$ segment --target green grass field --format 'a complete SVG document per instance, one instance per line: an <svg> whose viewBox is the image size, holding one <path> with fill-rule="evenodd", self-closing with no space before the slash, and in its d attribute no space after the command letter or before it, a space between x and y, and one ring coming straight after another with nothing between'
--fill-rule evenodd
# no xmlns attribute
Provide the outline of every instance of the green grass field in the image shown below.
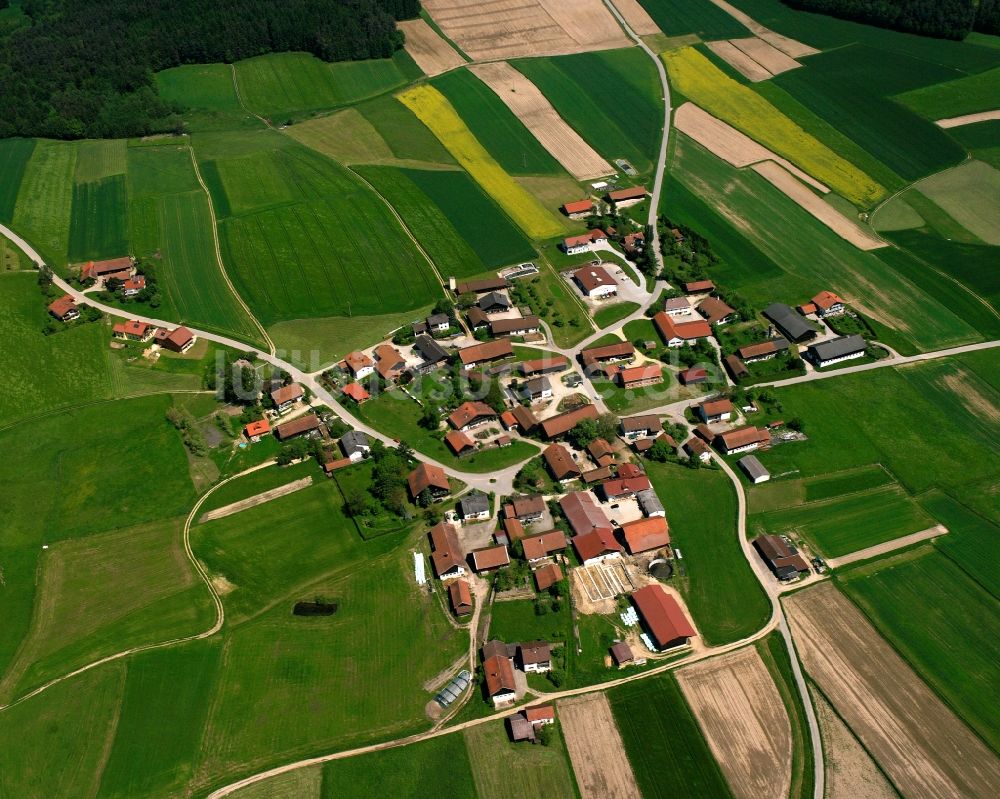
<svg viewBox="0 0 1000 799"><path fill-rule="evenodd" d="M535 253L523 235L465 173L448 171L421 171L369 166L357 169L393 206L433 260L441 276L470 277L516 261L534 257Z"/></svg>
<svg viewBox="0 0 1000 799"><path fill-rule="evenodd" d="M649 462L647 471L657 493L665 507L673 545L681 549L687 576L674 575L673 583L682 593L697 628L708 644L718 645L750 635L766 623L770 610L765 595L741 552L736 531L736 497L727 477L718 470L692 470L672 464L657 464Z"/></svg>
<svg viewBox="0 0 1000 799"><path fill-rule="evenodd" d="M7 238L0 236L0 272L6 272L26 270L30 270L34 268L32 261L23 252L20 248Z"/></svg>
<svg viewBox="0 0 1000 799"><path fill-rule="evenodd" d="M731 797L731 793L725 779L706 742L702 733L673 676L665 675L613 689L607 695L639 787L645 799L664 799L679 796Z"/></svg>
<svg viewBox="0 0 1000 799"><path fill-rule="evenodd" d="M512 600L493 603L491 607L490 637L509 642L541 640L552 642L569 640L572 634L569 603L563 603L559 612L536 615L533 600Z"/></svg>
<svg viewBox="0 0 1000 799"><path fill-rule="evenodd" d="M994 566L1000 553L1000 526L943 492L931 491L918 498L925 510L948 528L949 534L934 542L937 549L957 564L971 578L996 598L1000 600L1000 576Z"/></svg>
<svg viewBox="0 0 1000 799"><path fill-rule="evenodd" d="M476 138L506 172L516 175L545 174L562 174L564 170L492 90L468 70L458 69L433 79L430 83L447 98Z"/></svg>
<svg viewBox="0 0 1000 799"><path fill-rule="evenodd" d="M1000 120L991 120L950 129L950 135L968 149L973 156L1000 169L1000 147L997 143L1000 139Z"/></svg>
<svg viewBox="0 0 1000 799"><path fill-rule="evenodd" d="M382 94L407 83L421 75L420 70L405 51L400 50L391 59L326 63L307 53L274 53L238 62L235 66L240 93L247 108L278 123L319 110L333 108Z"/></svg>
<svg viewBox="0 0 1000 799"><path fill-rule="evenodd" d="M75 180L78 185L103 180L107 178L126 174L127 165L127 139L113 139L111 140L87 140L80 142L78 146L75 170Z"/></svg>
<svg viewBox="0 0 1000 799"><path fill-rule="evenodd" d="M667 36L675 36L694 34L706 40L747 37L751 34L745 27L725 11L706 0L642 0L641 4Z"/></svg>
<svg viewBox="0 0 1000 799"><path fill-rule="evenodd" d="M891 328L890 346L907 348L932 349L976 340L980 335L963 319L898 272L888 267L876 253L859 251L819 223L755 173L735 169L685 137L677 137L671 179L666 186L664 202L672 219L690 224L709 239L724 262L711 269L718 282L732 288L760 307L776 300L796 305L826 285L848 299L855 297L862 301L870 317L881 323L880 337Z"/></svg>
<svg viewBox="0 0 1000 799"><path fill-rule="evenodd" d="M634 48L516 61L514 65L539 88L561 116L589 143L607 159L626 158L641 172L649 171L658 150L663 121L662 95L655 68L644 54Z"/></svg>
<svg viewBox="0 0 1000 799"><path fill-rule="evenodd" d="M552 741L546 746L510 742L504 721L496 721L466 729L462 734L466 744L475 787L481 799L549 799L555 797L577 797L573 774L558 725L552 729Z"/></svg>
<svg viewBox="0 0 1000 799"><path fill-rule="evenodd" d="M31 243L54 270L65 271L69 243L73 198L73 177L75 169L77 144L71 143L38 140L24 169L13 214L11 227Z"/></svg>
<svg viewBox="0 0 1000 799"><path fill-rule="evenodd" d="M29 139L0 139L0 222L8 224L13 220L18 193L27 165L31 158L35 147L35 140Z"/></svg>
<svg viewBox="0 0 1000 799"><path fill-rule="evenodd" d="M900 487L894 486L855 493L845 497L807 503L793 508L767 512L748 521L748 531L752 536L763 532L803 536L825 557L836 557L932 527L935 521Z"/></svg>
<svg viewBox="0 0 1000 799"><path fill-rule="evenodd" d="M369 796L389 796L401 799L417 799L424 796L429 780L433 781L435 789L451 799L478 799L468 749L461 734L452 734L408 746L331 762L323 765L322 788L322 799L337 799L354 794Z"/></svg>
<svg viewBox="0 0 1000 799"><path fill-rule="evenodd" d="M881 570L862 568L837 575L844 592L858 604L879 630L961 717L996 750L1000 749L1000 728L994 710L1000 696L1000 601L986 592L946 557L927 547L922 556L889 561Z"/></svg>
<svg viewBox="0 0 1000 799"><path fill-rule="evenodd" d="M638 303L630 302L619 302L599 308L593 315L594 320L599 328L603 328L608 327L625 318L635 312L639 307Z"/></svg>
<svg viewBox="0 0 1000 799"><path fill-rule="evenodd" d="M393 97L383 96L358 104L357 109L363 116L380 134L396 158L432 163L453 165L457 163L454 158L429 129L425 126L405 107Z"/></svg>
<svg viewBox="0 0 1000 799"><path fill-rule="evenodd" d="M587 309L562 277L543 258L539 266L539 273L535 276L518 280L515 285L522 291L518 296L526 298L528 303L550 327L555 343L562 347L572 347L594 332Z"/></svg>
<svg viewBox="0 0 1000 799"><path fill-rule="evenodd" d="M955 164L962 160L964 153L944 131L891 100L888 96L909 89L959 77L961 73L934 63L857 44L808 58L807 68L788 71L774 78L775 82L812 111L832 124L903 178L913 180ZM875 71L879 76L878 82L867 79Z"/></svg>
<svg viewBox="0 0 1000 799"><path fill-rule="evenodd" d="M918 192L934 203L974 237L973 243L983 243L1000 246L1000 225L997 221L1000 216L1000 171L990 165L980 161L973 160L930 177L919 184ZM950 238L958 238L952 234Z"/></svg>
<svg viewBox="0 0 1000 799"><path fill-rule="evenodd" d="M82 262L95 259L119 257L129 254L127 204L125 175L121 174L86 183L76 183L73 187L72 210L68 257L71 262Z"/></svg>
<svg viewBox="0 0 1000 799"><path fill-rule="evenodd" d="M158 91L163 98L179 104L184 108L184 120L186 129L193 132L248 128L263 128L263 123L242 105L236 92L233 69L230 64L191 64L172 68L156 73L155 80Z"/></svg>
<svg viewBox="0 0 1000 799"><path fill-rule="evenodd" d="M290 141L287 146L214 162L216 167L205 172L219 216L224 261L238 290L265 326L280 321L313 317L364 315L403 311L429 304L441 291L430 268L383 202L342 166Z"/></svg>
<svg viewBox="0 0 1000 799"><path fill-rule="evenodd" d="M997 90L1000 83L1000 67L973 75L968 75L926 86L897 94L895 99L926 119L932 120L960 116L977 112L994 110L997 105Z"/></svg>

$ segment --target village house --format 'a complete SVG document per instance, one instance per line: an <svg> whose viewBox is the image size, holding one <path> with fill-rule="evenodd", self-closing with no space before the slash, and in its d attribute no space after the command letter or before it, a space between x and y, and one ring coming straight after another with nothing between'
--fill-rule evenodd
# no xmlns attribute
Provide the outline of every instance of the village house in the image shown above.
<svg viewBox="0 0 1000 799"><path fill-rule="evenodd" d="M470 370L481 364L489 363L509 357L513 354L510 338L502 338L497 340L462 348L457 352L465 370Z"/></svg>
<svg viewBox="0 0 1000 799"><path fill-rule="evenodd" d="M827 366L849 360L863 357L867 350L867 343L864 338L858 335L850 335L836 338L810 345L807 349L807 356L819 369Z"/></svg>
<svg viewBox="0 0 1000 799"><path fill-rule="evenodd" d="M483 665L485 680L486 694L496 708L508 706L516 701L516 687L512 662L509 658L497 654L485 659Z"/></svg>
<svg viewBox="0 0 1000 799"><path fill-rule="evenodd" d="M846 310L845 301L836 294L828 290L824 290L812 298L811 302L815 309L815 313L821 318L843 314Z"/></svg>
<svg viewBox="0 0 1000 799"><path fill-rule="evenodd" d="M526 381L520 385L518 390L521 397L531 402L541 401L549 399L553 396L552 386L547 377L541 376Z"/></svg>
<svg viewBox="0 0 1000 799"><path fill-rule="evenodd" d="M471 554L473 569L478 573L482 573L506 566L510 564L510 559L508 550L505 545L499 545L475 550Z"/></svg>
<svg viewBox="0 0 1000 799"><path fill-rule="evenodd" d="M469 326L474 332L488 328L491 320L485 312L477 306L473 304L466 313L466 318Z"/></svg>
<svg viewBox="0 0 1000 799"><path fill-rule="evenodd" d="M770 479L770 473L757 457L753 455L748 455L738 460L738 464L752 483L757 484L765 482Z"/></svg>
<svg viewBox="0 0 1000 799"><path fill-rule="evenodd" d="M460 578L451 582L448 587L450 601L454 614L459 617L471 614L473 611L473 601L469 583L464 579Z"/></svg>
<svg viewBox="0 0 1000 799"><path fill-rule="evenodd" d="M450 317L446 313L431 314L425 319L427 331L432 333L446 333L450 329L451 323Z"/></svg>
<svg viewBox="0 0 1000 799"><path fill-rule="evenodd" d="M551 646L545 641L531 641L518 644L518 656L524 673L543 673L551 670Z"/></svg>
<svg viewBox="0 0 1000 799"><path fill-rule="evenodd" d="M634 555L667 546L670 542L669 529L666 519L662 516L653 516L646 518L627 522L621 525L621 531L630 554Z"/></svg>
<svg viewBox="0 0 1000 799"><path fill-rule="evenodd" d="M796 343L801 343L816 336L816 330L800 315L789 306L782 303L773 303L765 308L762 313L787 340Z"/></svg>
<svg viewBox="0 0 1000 799"><path fill-rule="evenodd" d="M123 297L132 297L137 295L146 288L146 278L142 275L135 275L122 282L120 288Z"/></svg>
<svg viewBox="0 0 1000 799"><path fill-rule="evenodd" d="M268 420L265 418L250 423L245 426L243 432L245 437L249 442L254 443L259 442L262 437L270 433L271 428Z"/></svg>
<svg viewBox="0 0 1000 799"><path fill-rule="evenodd" d="M538 332L542 326L539 317L535 315L530 315L519 318L490 320L489 325L491 335L496 336L522 336Z"/></svg>
<svg viewBox="0 0 1000 799"><path fill-rule="evenodd" d="M506 721L512 742L518 742L528 740L534 743L536 740L538 727L555 723L554 707L550 705L541 705L527 708L520 712L507 717Z"/></svg>
<svg viewBox="0 0 1000 799"><path fill-rule="evenodd" d="M498 416L492 407L481 401L466 401L447 417L449 425L456 430L467 431L483 425L497 421Z"/></svg>
<svg viewBox="0 0 1000 799"><path fill-rule="evenodd" d="M644 232L640 231L625 234L622 241L622 246L626 256L631 259L635 259L639 253L643 251L645 244L645 239Z"/></svg>
<svg viewBox="0 0 1000 799"><path fill-rule="evenodd" d="M345 468L353 464L349 458L341 458L335 460L324 462L323 467L324 473L328 476L332 476L332 473L342 468Z"/></svg>
<svg viewBox="0 0 1000 799"><path fill-rule="evenodd" d="M560 530L551 530L546 532L523 538L522 543L524 558L530 563L535 563L544 559L556 552L561 551L567 546L566 535Z"/></svg>
<svg viewBox="0 0 1000 799"><path fill-rule="evenodd" d="M540 591L545 591L563 579L563 573L561 568L558 564L552 563L547 563L534 570L533 574L537 590Z"/></svg>
<svg viewBox="0 0 1000 799"><path fill-rule="evenodd" d="M589 265L574 271L572 277L584 296L595 300L617 295L618 285L614 278L603 267Z"/></svg>
<svg viewBox="0 0 1000 799"><path fill-rule="evenodd" d="M614 450L607 440L603 438L598 438L588 444L586 449L589 455L599 467L608 466L616 460Z"/></svg>
<svg viewBox="0 0 1000 799"><path fill-rule="evenodd" d="M674 597L666 592L661 584L650 584L634 592L631 597L642 620L645 628L657 649L661 651L687 645L691 637L697 634L695 630Z"/></svg>
<svg viewBox="0 0 1000 799"><path fill-rule="evenodd" d="M662 423L658 415L652 414L648 414L629 417L625 417L620 420L620 426L623 436L626 440L633 441L638 438L649 437L653 436L662 432Z"/></svg>
<svg viewBox="0 0 1000 799"><path fill-rule="evenodd" d="M708 444L699 438L693 437L684 444L684 449L688 456L694 458L698 458L701 462L706 463L711 460L711 453Z"/></svg>
<svg viewBox="0 0 1000 799"><path fill-rule="evenodd" d="M134 259L130 256L100 261L89 261L81 267L80 274L81 280L91 280L95 281L113 279L125 281L134 274Z"/></svg>
<svg viewBox="0 0 1000 799"><path fill-rule="evenodd" d="M581 562L585 566L593 565L607 560L620 559L624 551L621 545L615 539L612 528L594 528L589 532L577 535L572 538L573 545Z"/></svg>
<svg viewBox="0 0 1000 799"><path fill-rule="evenodd" d="M631 497L638 492L651 489L651 484L647 476L641 474L634 477L624 478L620 477L604 482L599 486L598 491L604 502L615 502Z"/></svg>
<svg viewBox="0 0 1000 799"><path fill-rule="evenodd" d="M349 430L340 437L339 444L340 448L345 457L349 459L353 462L357 462L363 459L365 455L370 453L371 446L367 434L361 431Z"/></svg>
<svg viewBox="0 0 1000 799"><path fill-rule="evenodd" d="M392 345L383 343L377 346L374 351L376 362L375 369L383 380L390 381L394 380L405 371L406 366L405 361L401 353Z"/></svg>
<svg viewBox="0 0 1000 799"><path fill-rule="evenodd" d="M572 492L560 498L559 505L567 519L574 534L579 535L589 533L597 529L605 529L610 531L612 526L602 510L597 504L592 494L588 492Z"/></svg>
<svg viewBox="0 0 1000 799"><path fill-rule="evenodd" d="M648 193L644 186L637 186L611 191L607 193L606 198L608 202L616 212L620 210L637 204L643 201Z"/></svg>
<svg viewBox="0 0 1000 799"><path fill-rule="evenodd" d="M589 486L610 479L614 476L610 465L609 465L583 472L581 479Z"/></svg>
<svg viewBox="0 0 1000 799"><path fill-rule="evenodd" d="M459 457L471 454L476 451L476 446L475 441L464 432L457 430L452 430L445 434L444 439L445 443L454 454Z"/></svg>
<svg viewBox="0 0 1000 799"><path fill-rule="evenodd" d="M516 518L507 516L501 520L502 529L497 531L494 536L498 543L504 543L511 544L522 539L525 535L524 525Z"/></svg>
<svg viewBox="0 0 1000 799"><path fill-rule="evenodd" d="M543 458L553 478L558 482L564 484L580 477L581 471L568 450L562 444L552 443L543 452Z"/></svg>
<svg viewBox="0 0 1000 799"><path fill-rule="evenodd" d="M626 666L631 665L635 662L635 658L631 649L628 644L622 641L617 641L610 648L610 654L615 665L620 669Z"/></svg>
<svg viewBox="0 0 1000 799"><path fill-rule="evenodd" d="M588 404L541 421L542 431L546 438L551 439L564 434L580 422L586 420L597 419L599 415L596 407L592 404Z"/></svg>
<svg viewBox="0 0 1000 799"><path fill-rule="evenodd" d="M780 352L789 348L789 342L783 338L777 338L741 347L737 351L739 358L745 363L750 363L769 360L774 358Z"/></svg>
<svg viewBox="0 0 1000 799"><path fill-rule="evenodd" d="M74 299L69 295L64 295L49 304L48 309L49 314L59 321L68 322L79 318L80 314Z"/></svg>
<svg viewBox="0 0 1000 799"><path fill-rule="evenodd" d="M692 315L692 308L690 304L690 300L685 296L667 298L664 307L664 312L671 317L686 317Z"/></svg>
<svg viewBox="0 0 1000 799"><path fill-rule="evenodd" d="M509 518L514 518L525 524L533 523L542 519L546 508L544 499L541 495L536 494L532 495L521 495L512 497L509 502L504 504L504 515Z"/></svg>
<svg viewBox="0 0 1000 799"><path fill-rule="evenodd" d="M560 245L566 254L572 255L590 251L593 245L602 245L608 243L608 237L606 233L599 229L593 229L584 234L568 237L564 239Z"/></svg>
<svg viewBox="0 0 1000 799"><path fill-rule="evenodd" d="M712 280L697 280L683 283L682 287L685 294L690 295L715 292L716 287Z"/></svg>
<svg viewBox="0 0 1000 799"><path fill-rule="evenodd" d="M425 372L429 371L441 363L447 360L448 356L446 351L435 341L429 335L419 335L414 339L413 350L423 361L418 368L421 372Z"/></svg>
<svg viewBox="0 0 1000 799"><path fill-rule="evenodd" d="M594 203L590 198L569 202L561 206L561 210L564 215L571 219L577 219L592 216L594 212Z"/></svg>
<svg viewBox="0 0 1000 799"><path fill-rule="evenodd" d="M696 406L696 412L698 417L708 424L716 423L730 420L734 409L732 402L727 398L721 398L719 399L706 401Z"/></svg>
<svg viewBox="0 0 1000 799"><path fill-rule="evenodd" d="M539 425L539 421L530 409L521 405L516 405L510 412L515 421L515 425L523 433L528 433Z"/></svg>
<svg viewBox="0 0 1000 799"><path fill-rule="evenodd" d="M707 369L700 367L693 367L684 370L678 373L678 379L681 384L686 385L693 385L703 383L708 381L708 373Z"/></svg>
<svg viewBox="0 0 1000 799"><path fill-rule="evenodd" d="M525 377L531 377L556 373L561 372L569 366L569 360L562 356L552 356L522 362L518 365L518 369L521 375Z"/></svg>
<svg viewBox="0 0 1000 799"><path fill-rule="evenodd" d="M370 357L364 353L359 351L354 351L345 356L344 363L355 379L362 379L369 376L375 372L374 363Z"/></svg>
<svg viewBox="0 0 1000 799"><path fill-rule="evenodd" d="M506 312L510 310L511 306L510 300L503 294L498 292L491 292L486 294L478 300L477 307L486 314L492 314Z"/></svg>
<svg viewBox="0 0 1000 799"><path fill-rule="evenodd" d="M298 436L316 433L322 429L322 424L319 418L316 414L307 414L296 419L284 423L274 428L274 433L277 439L283 442L289 440Z"/></svg>
<svg viewBox="0 0 1000 799"><path fill-rule="evenodd" d="M696 308L710 325L721 324L725 324L732 320L736 311L718 297L710 296L701 301Z"/></svg>
<svg viewBox="0 0 1000 799"><path fill-rule="evenodd" d="M304 398L305 394L301 386L296 383L292 383L286 386L283 386L271 392L270 396L277 412L282 413Z"/></svg>
<svg viewBox="0 0 1000 799"><path fill-rule="evenodd" d="M430 556L436 575L442 580L465 575L466 571L464 557L458 541L457 530L453 525L441 521L428 531L432 551Z"/></svg>
<svg viewBox="0 0 1000 799"><path fill-rule="evenodd" d="M424 490L428 490L435 501L449 494L451 490L448 479L442 468L432 464L421 463L406 477L411 496L415 500Z"/></svg>
<svg viewBox="0 0 1000 799"><path fill-rule="evenodd" d="M632 360L635 354L635 347L631 342L623 341L612 344L586 348L581 351L580 356L585 366L590 367L596 364L611 363Z"/></svg>
<svg viewBox="0 0 1000 799"><path fill-rule="evenodd" d="M343 388L343 395L360 404L370 399L370 394L360 383L352 382Z"/></svg>
<svg viewBox="0 0 1000 799"><path fill-rule="evenodd" d="M484 520L489 518L491 514L491 510L489 498L487 495L479 491L473 491L461 498L458 508L463 521L467 522Z"/></svg>
<svg viewBox="0 0 1000 799"><path fill-rule="evenodd" d="M164 349L177 353L184 353L193 347L198 338L186 327L180 326L168 332L162 329L158 329L155 334L155 338L158 344Z"/></svg>
<svg viewBox="0 0 1000 799"><path fill-rule="evenodd" d="M127 340L143 342L148 341L153 337L156 328L146 322L142 322L135 320L126 320L125 322L117 323L113 326L113 333L114 337Z"/></svg>
<svg viewBox="0 0 1000 799"><path fill-rule="evenodd" d="M663 380L662 367L656 364L646 364L639 366L622 369L615 375L617 381L624 389L633 389L661 384Z"/></svg>
<svg viewBox="0 0 1000 799"><path fill-rule="evenodd" d="M723 454L733 454L741 452L754 450L761 446L768 446L770 442L770 435L767 430L759 429L754 426L742 426L715 435L714 444Z"/></svg>
<svg viewBox="0 0 1000 799"><path fill-rule="evenodd" d="M707 321L701 320L686 322L677 322L662 310L656 314L653 319L654 324L667 346L672 347L679 347L686 343L695 341L702 338L709 338L712 334L711 327Z"/></svg>
<svg viewBox="0 0 1000 799"><path fill-rule="evenodd" d="M782 581L787 581L796 579L802 575L808 575L810 570L808 565L797 549L780 536L776 535L761 535L754 539L752 543L758 553L775 576Z"/></svg>

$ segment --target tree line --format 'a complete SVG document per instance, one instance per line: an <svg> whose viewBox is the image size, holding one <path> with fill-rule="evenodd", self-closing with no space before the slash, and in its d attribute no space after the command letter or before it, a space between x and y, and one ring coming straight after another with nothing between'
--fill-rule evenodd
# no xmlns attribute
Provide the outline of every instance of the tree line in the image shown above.
<svg viewBox="0 0 1000 799"><path fill-rule="evenodd" d="M785 4L797 9L833 16L844 19L915 34L955 40L964 39L972 30L994 34L1000 33L1000 0L939 0L783 0Z"/></svg>
<svg viewBox="0 0 1000 799"><path fill-rule="evenodd" d="M159 70L190 63L230 62L271 52L306 51L326 61L354 60L389 57L402 46L403 36L395 21L419 15L419 0L26 0L21 7L28 21L0 31L0 138L19 135L58 138L112 138L136 136L179 129L181 108L159 97L152 75Z"/></svg>

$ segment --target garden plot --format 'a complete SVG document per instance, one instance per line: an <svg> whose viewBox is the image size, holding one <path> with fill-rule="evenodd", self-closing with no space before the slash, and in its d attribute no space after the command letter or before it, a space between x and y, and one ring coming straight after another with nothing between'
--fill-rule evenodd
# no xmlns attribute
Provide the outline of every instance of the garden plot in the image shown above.
<svg viewBox="0 0 1000 799"><path fill-rule="evenodd" d="M579 567L572 572L581 590L592 603L614 599L620 595L628 593L635 587L627 572L625 565L619 558L611 561L588 566Z"/></svg>
<svg viewBox="0 0 1000 799"><path fill-rule="evenodd" d="M405 35L405 49L424 73L432 77L464 64L466 60L422 18L398 22L398 27Z"/></svg>
<svg viewBox="0 0 1000 799"><path fill-rule="evenodd" d="M491 89L518 118L546 150L571 174L578 180L586 180L611 174L615 171L586 141L561 118L552 105L531 81L504 61L470 67L471 71Z"/></svg>

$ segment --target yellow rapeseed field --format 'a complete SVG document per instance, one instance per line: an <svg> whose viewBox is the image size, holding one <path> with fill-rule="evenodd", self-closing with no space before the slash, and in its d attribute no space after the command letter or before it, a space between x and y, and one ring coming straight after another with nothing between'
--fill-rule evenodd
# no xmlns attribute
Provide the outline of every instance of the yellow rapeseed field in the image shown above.
<svg viewBox="0 0 1000 799"><path fill-rule="evenodd" d="M562 224L533 196L522 187L503 169L483 147L467 127L445 96L432 86L422 85L410 89L397 96L433 133L482 188L498 203L530 238L539 239L555 237L565 232Z"/></svg>
<svg viewBox="0 0 1000 799"><path fill-rule="evenodd" d="M726 75L701 53L690 47L662 54L671 82L680 93L713 115L725 121L774 151L782 155L859 207L870 207L886 194L886 189L865 173L838 155L786 116L760 95Z"/></svg>

